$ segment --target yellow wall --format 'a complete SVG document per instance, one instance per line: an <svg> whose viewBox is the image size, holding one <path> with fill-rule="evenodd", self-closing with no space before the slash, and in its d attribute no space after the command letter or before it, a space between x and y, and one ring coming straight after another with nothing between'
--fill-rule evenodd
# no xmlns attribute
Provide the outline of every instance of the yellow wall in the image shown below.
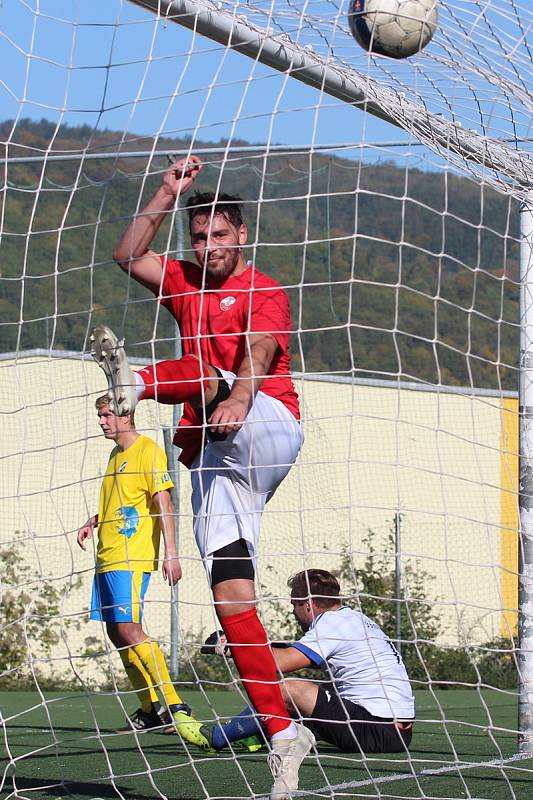
<svg viewBox="0 0 533 800"><path fill-rule="evenodd" d="M427 586L443 625L442 640L449 643L487 641L514 626L516 614L517 445L516 400L481 394L461 394L435 389L424 391L388 383L347 383L308 380L298 381L306 440L301 457L265 511L258 576L265 593L263 609L271 596L287 598L286 578L303 567L336 568L343 548L348 546L357 565L363 564L366 551L363 541L371 528L382 543L398 511L402 516L402 563L415 562L431 576ZM82 577L81 589L66 588L61 613L83 621L80 632L68 631L57 651L60 666L89 674L94 665L79 658L87 635L104 637L97 624L85 622L95 554L82 552L75 543L76 528L96 509L99 487L111 445L99 433L93 399L105 389L101 372L92 361L75 358L38 356L0 361L0 390L2 399L0 481L1 543L20 538L37 577L48 577L63 587L73 575ZM207 584L192 535L187 470L180 470L179 531L184 577L180 585L179 615L183 637L199 643L216 625ZM146 619L151 634L169 640L169 592L160 575L152 577ZM137 427L162 442L161 428L171 423L171 409L148 401L138 406Z"/></svg>
<svg viewBox="0 0 533 800"><path fill-rule="evenodd" d="M518 502L519 486L518 431L519 427L518 402L516 398L503 398L502 403L501 443L500 448L501 478L501 561L502 611L501 630L502 636L509 637L517 632L518 582L518 552L519 508Z"/></svg>

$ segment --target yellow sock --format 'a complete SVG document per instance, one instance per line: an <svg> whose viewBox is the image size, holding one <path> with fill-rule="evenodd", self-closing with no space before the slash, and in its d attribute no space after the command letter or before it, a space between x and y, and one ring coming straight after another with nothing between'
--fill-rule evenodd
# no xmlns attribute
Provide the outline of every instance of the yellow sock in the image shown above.
<svg viewBox="0 0 533 800"><path fill-rule="evenodd" d="M173 686L164 656L157 643L151 640L146 640L132 648L136 653L143 666L150 677L154 685L159 686L165 698L167 705L180 704L183 702Z"/></svg>
<svg viewBox="0 0 533 800"><path fill-rule="evenodd" d="M141 703L141 707L144 712L149 713L152 709L152 702L158 702L158 696L153 685L153 681L135 651L135 648L131 648L120 650L120 656L130 683L135 690Z"/></svg>

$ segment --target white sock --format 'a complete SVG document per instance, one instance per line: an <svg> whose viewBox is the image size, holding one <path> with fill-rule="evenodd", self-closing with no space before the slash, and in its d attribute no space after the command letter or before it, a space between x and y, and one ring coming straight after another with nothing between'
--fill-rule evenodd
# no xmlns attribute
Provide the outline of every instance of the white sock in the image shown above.
<svg viewBox="0 0 533 800"><path fill-rule="evenodd" d="M138 372L134 372L135 386L136 393L137 399L141 398L144 392L145 388L145 384L141 376Z"/></svg>
<svg viewBox="0 0 533 800"><path fill-rule="evenodd" d="M275 741L282 740L292 739L296 738L298 734L298 730L294 722L290 722L288 727L276 733L271 736L271 741Z"/></svg>

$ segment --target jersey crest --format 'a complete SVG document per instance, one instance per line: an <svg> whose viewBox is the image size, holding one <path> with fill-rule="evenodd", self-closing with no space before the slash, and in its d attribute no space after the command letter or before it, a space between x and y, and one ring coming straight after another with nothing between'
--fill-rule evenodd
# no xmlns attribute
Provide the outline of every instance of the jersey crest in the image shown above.
<svg viewBox="0 0 533 800"><path fill-rule="evenodd" d="M226 311L230 309L232 305L236 302L236 298L232 296L230 296L223 298L220 302L220 310L222 311Z"/></svg>

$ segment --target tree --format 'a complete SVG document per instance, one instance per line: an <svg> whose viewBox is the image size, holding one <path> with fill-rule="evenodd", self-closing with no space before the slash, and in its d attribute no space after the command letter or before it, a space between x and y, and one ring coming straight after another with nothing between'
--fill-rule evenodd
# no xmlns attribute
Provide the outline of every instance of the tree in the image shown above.
<svg viewBox="0 0 533 800"><path fill-rule="evenodd" d="M469 653L463 648L441 646L436 643L443 627L433 605L436 598L430 598L427 590L434 578L415 561L409 560L403 561L399 597L395 597L395 536L391 528L380 552L375 545L376 535L371 529L363 541L367 554L363 566L357 566L347 547L343 548L340 567L336 572L341 584L346 604L357 608L377 622L390 639L397 642L410 679L421 688L429 684L462 681L469 683L476 682L476 673ZM400 639L397 641L397 619L398 607L400 616Z"/></svg>
<svg viewBox="0 0 533 800"><path fill-rule="evenodd" d="M393 529L390 530L382 546L378 550L375 532L369 529L363 543L366 554L361 565L357 564L355 557L346 543L342 548L339 568L331 570L339 579L343 603L360 611L377 622L389 638L397 644L397 610L400 610L400 648L406 668L414 689L435 688L457 688L457 684L476 687L494 686L500 689L515 689L517 680L516 652L511 641L499 639L479 645L450 646L439 641L442 633L442 624L436 610L436 598L428 594L435 577L422 568L417 560L405 560L403 564L399 597L395 597L395 543ZM235 676L231 660L199 656L198 647L186 646L180 680L195 682L206 680L221 687L230 685ZM266 625L270 640L291 644L303 635L286 599L267 597L266 588L261 586L260 594L263 599ZM317 679L317 669L310 668L297 672L301 678Z"/></svg>
<svg viewBox="0 0 533 800"><path fill-rule="evenodd" d="M60 640L61 631L58 620L61 616L61 601L67 588L65 584L59 585L35 575L34 570L24 559L23 544L20 540L0 548L0 581L1 591L0 614L0 678L3 688L20 688L32 682L31 661L37 657L41 659L50 657L53 648ZM80 626L78 621L63 618L62 623L63 628ZM32 671L41 684L51 682L37 669ZM73 589L80 583L78 579L68 584Z"/></svg>
<svg viewBox="0 0 533 800"><path fill-rule="evenodd" d="M340 581L343 603L360 611L377 622L389 638L397 644L396 619L398 606L400 611L400 649L410 678L416 688L425 688L438 683L442 689L457 683L476 684L479 680L475 664L479 659L487 675L486 650L480 656L473 648L451 647L436 643L443 627L435 610L435 598L429 597L428 590L434 578L415 561L403 561L400 597L395 597L395 547L393 530L389 532L381 549L377 549L375 532L369 529L363 543L366 555L362 564L358 565L354 555L346 544L342 547L340 566L332 571ZM301 637L301 631L286 602L274 600L269 605L268 628L270 639L291 642ZM505 674L509 676L508 659L503 656L507 670ZM309 677L317 677L310 672Z"/></svg>

